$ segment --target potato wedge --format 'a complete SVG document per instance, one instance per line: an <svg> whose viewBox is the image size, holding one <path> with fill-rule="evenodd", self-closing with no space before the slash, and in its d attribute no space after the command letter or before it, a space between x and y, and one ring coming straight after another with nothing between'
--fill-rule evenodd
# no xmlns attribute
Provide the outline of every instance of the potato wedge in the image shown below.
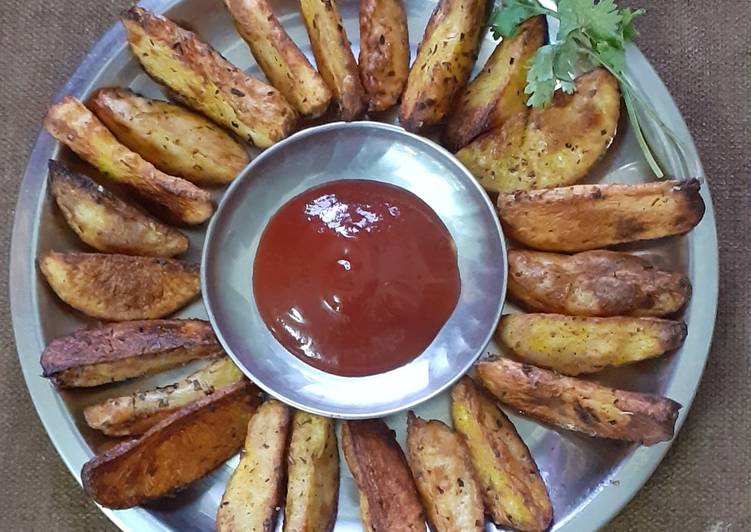
<svg viewBox="0 0 751 532"><path fill-rule="evenodd" d="M358 68L336 4L335 0L300 0L301 13L307 30L318 69L326 84L331 90L341 118L347 122L360 117L366 110L366 95L360 79Z"/></svg>
<svg viewBox="0 0 751 532"><path fill-rule="evenodd" d="M200 224L210 217L214 209L210 195L186 180L163 173L147 161L121 144L93 113L74 97L66 96L61 102L52 106L44 119L44 126L53 137L70 147L75 153L103 172L114 181L127 185L147 199L165 208L171 218L186 224Z"/></svg>
<svg viewBox="0 0 751 532"><path fill-rule="evenodd" d="M87 104L97 116L123 144L165 173L178 176L202 186L216 186L225 184L233 180L250 161L246 151L232 136L204 117L172 103L145 98L126 89L116 88L103 88L96 91Z"/></svg>
<svg viewBox="0 0 751 532"><path fill-rule="evenodd" d="M52 289L64 302L91 317L112 321L120 321L161 318L174 312L185 305L201 291L198 266L171 259L90 253L61 253L52 251L39 259L39 267Z"/></svg>
<svg viewBox="0 0 751 532"><path fill-rule="evenodd" d="M496 524L524 531L541 531L547 529L552 519L552 507L546 487L528 449L507 417L485 393L479 389L472 379L464 377L452 389L451 414L455 429L464 437L478 479L481 486L486 509Z"/></svg>
<svg viewBox="0 0 751 532"><path fill-rule="evenodd" d="M278 90L244 73L225 59L215 50L192 33L178 26L170 20L138 7L134 7L124 12L122 19L131 49L149 75L176 93L184 104L202 113L245 140L261 148L265 148L286 137L297 128L299 116Z"/></svg>
<svg viewBox="0 0 751 532"><path fill-rule="evenodd" d="M309 118L317 117L326 112L333 94L320 75L289 36L274 14L268 0L225 0L225 4L233 17L237 30L247 43L256 61L272 85L277 88L302 116Z"/></svg>
<svg viewBox="0 0 751 532"><path fill-rule="evenodd" d="M287 406L275 400L269 400L261 405L251 419L247 427L247 434L239 464L230 478L220 503L216 520L216 529L220 532L239 531L270 532L275 529L276 515L282 502L285 476L285 456L290 417L290 412Z"/></svg>
<svg viewBox="0 0 751 532"><path fill-rule="evenodd" d="M484 30L488 4L487 0L440 0L432 14L426 28L418 50L417 57L410 70L406 88L402 98L399 114L399 119L402 126L409 130L416 130L424 126L442 122L449 112L457 94L462 90L469 77L478 53L481 37Z"/></svg>
<svg viewBox="0 0 751 532"><path fill-rule="evenodd" d="M529 60L543 44L546 28L544 16L537 16L529 19L520 26L516 35L510 38L505 38L495 49L480 72L466 87L454 106L447 122L444 134L444 141L449 150L455 151L469 143L473 139L485 131L498 127L516 115L527 111L526 103L528 98L524 91Z"/></svg>
<svg viewBox="0 0 751 532"><path fill-rule="evenodd" d="M409 71L410 52L406 14L402 0L360 0L359 23L360 33L359 74L368 100L369 110L378 112L386 110L396 104L401 96L406 83Z"/></svg>
<svg viewBox="0 0 751 532"><path fill-rule="evenodd" d="M672 439L680 404L670 399L655 395L615 389L573 377L567 377L548 370L502 358L492 360L483 360L476 364L477 375L485 387L503 403L533 418L567 430L577 431L595 437L629 441L650 445Z"/></svg>
<svg viewBox="0 0 751 532"><path fill-rule="evenodd" d="M204 320L151 320L116 323L90 329L82 329L70 335L54 339L44 350L40 360L44 377L52 379L58 387L88 387L125 380L170 369L199 358L212 358L220 356L223 351L209 323Z"/></svg>
<svg viewBox="0 0 751 532"><path fill-rule="evenodd" d="M705 206L699 192L700 186L698 179L670 180L632 185L618 184L578 185L548 190L540 190L499 195L497 205L506 235L528 247L545 251L575 252L595 249L622 243L653 239L685 233L698 224L704 214Z"/></svg>
<svg viewBox="0 0 751 532"><path fill-rule="evenodd" d="M674 314L683 307L690 298L692 285L684 274L659 270L643 258L630 254L604 250L588 251L572 255L566 255L517 249L508 251L508 290L511 297L529 309L535 311L584 316L609 316L626 315L659 317Z"/></svg>
<svg viewBox="0 0 751 532"><path fill-rule="evenodd" d="M410 410L407 420L407 452L408 460L432 530L436 532L478 532L484 530L484 510L482 496L482 489L478 482L470 460L467 448L462 438L442 422L437 420L426 421L417 417Z"/></svg>
<svg viewBox="0 0 751 532"><path fill-rule="evenodd" d="M334 420L296 410L293 416L291 435L287 459L288 475L284 520L284 532L329 532L333 529L337 515L339 488L339 458Z"/></svg>
<svg viewBox="0 0 751 532"><path fill-rule="evenodd" d="M360 509L364 530L377 532L394 530L425 532L425 519L414 481L404 454L395 438L394 432L380 419L358 421L343 421L342 426L342 447L346 460L359 490Z"/></svg>

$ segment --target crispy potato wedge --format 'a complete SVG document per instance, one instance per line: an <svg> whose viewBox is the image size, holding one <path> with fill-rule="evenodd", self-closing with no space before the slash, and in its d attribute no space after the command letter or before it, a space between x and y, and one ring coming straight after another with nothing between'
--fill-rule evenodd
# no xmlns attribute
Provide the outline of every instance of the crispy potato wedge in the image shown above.
<svg viewBox="0 0 751 532"><path fill-rule="evenodd" d="M238 451L242 444L248 422L261 400L259 390L246 379L184 407L154 426L139 438L125 441L96 456L83 466L81 477L85 492L102 506L117 509L130 508L172 494L215 469Z"/></svg>
<svg viewBox="0 0 751 532"><path fill-rule="evenodd" d="M270 532L275 529L276 515L282 502L285 476L285 456L290 418L290 412L287 406L275 400L269 400L261 405L251 419L247 427L247 434L239 464L230 478L220 503L216 520L216 527L219 532L239 531Z"/></svg>
<svg viewBox="0 0 751 532"><path fill-rule="evenodd" d="M425 528L425 519L414 481L404 454L395 438L394 432L380 419L357 421L343 421L342 426L342 447L345 458L359 490L360 500L360 510L364 529L373 532L396 530L424 532Z"/></svg>
<svg viewBox="0 0 751 532"><path fill-rule="evenodd" d="M675 313L691 298L691 284L684 274L659 270L643 258L630 254L604 250L588 251L572 255L566 255L517 249L508 251L508 288L510 296L530 310L571 315L592 316L610 316L625 315L661 317Z"/></svg>
<svg viewBox="0 0 751 532"><path fill-rule="evenodd" d="M119 141L165 173L182 177L198 185L207 186L223 185L233 180L249 162L249 156L243 147L229 134L204 117L172 103L145 98L126 89L116 88L102 88L97 91L87 104L101 121L112 131Z"/></svg>
<svg viewBox="0 0 751 532"><path fill-rule="evenodd" d="M448 114L457 94L462 90L469 77L478 53L481 37L484 30L488 4L486 0L441 0L434 10L428 23L418 50L417 57L410 70L406 88L402 98L399 114L399 119L402 126L409 130L416 130L424 126L440 123Z"/></svg>
<svg viewBox="0 0 751 532"><path fill-rule="evenodd" d="M463 377L452 389L451 415L455 428L464 438L482 490L486 509L495 523L524 531L541 531L547 529L552 519L552 505L545 485L527 447L519 436L513 424L488 396L468 377Z"/></svg>
<svg viewBox="0 0 751 532"><path fill-rule="evenodd" d="M184 179L163 173L147 161L121 144L93 113L74 97L66 96L61 102L52 106L44 119L44 126L52 136L69 147L85 160L103 172L114 181L127 185L147 199L165 208L169 212L169 217L186 224L200 224L211 216L214 208L209 194Z"/></svg>
<svg viewBox="0 0 751 532"><path fill-rule="evenodd" d="M407 452L408 460L432 530L436 532L478 532L484 530L484 510L482 496L482 489L477 480L469 456L467 448L462 438L442 422L437 420L426 421L416 416L410 410L407 420Z"/></svg>
<svg viewBox="0 0 751 532"><path fill-rule="evenodd" d="M185 305L201 291L198 266L171 259L122 255L87 253L61 253L52 251L39 259L39 267L52 289L64 302L89 316L110 321L120 321L161 318L172 313Z"/></svg>
<svg viewBox="0 0 751 532"><path fill-rule="evenodd" d="M502 358L492 360L483 360L476 364L477 375L485 387L503 403L535 419L569 430L581 432L590 436L636 442L649 445L673 438L674 427L681 405L673 400L659 396L610 388L596 383L572 377L563 376L552 371Z"/></svg>
<svg viewBox="0 0 751 532"><path fill-rule="evenodd" d="M206 396L241 381L245 375L225 356L208 364L179 382L151 390L136 392L130 395L108 399L102 402L87 407L84 411L85 420L90 427L110 436L129 436L142 434L175 411Z"/></svg>
<svg viewBox="0 0 751 532"><path fill-rule="evenodd" d="M326 84L331 90L341 118L347 122L362 116L366 108L366 95L360 79L358 68L336 4L335 0L300 0L301 13L307 30L318 69Z"/></svg>
<svg viewBox="0 0 751 532"><path fill-rule="evenodd" d="M370 111L384 111L397 103L404 89L409 72L410 53L408 36L407 19L402 0L360 0L359 22L360 32L359 73L368 101Z"/></svg>
<svg viewBox="0 0 751 532"><path fill-rule="evenodd" d="M326 111L333 94L320 75L293 41L279 22L267 0L225 0L225 4L233 17L237 30L247 43L256 61L272 85L277 88L302 116L310 118L318 117Z"/></svg>
<svg viewBox="0 0 751 532"><path fill-rule="evenodd" d="M333 529L337 515L339 488L339 458L334 420L296 410L292 419L292 428L287 461L288 475L284 522L284 530L288 532L329 532Z"/></svg>
<svg viewBox="0 0 751 532"><path fill-rule="evenodd" d="M124 12L122 19L131 49L149 75L172 90L185 105L199 111L245 140L261 148L265 148L286 137L297 128L299 116L278 90L243 72L225 59L215 50L192 33L178 26L170 20L138 7L134 7Z"/></svg>
<svg viewBox="0 0 751 532"><path fill-rule="evenodd" d="M685 233L698 224L704 214L705 206L699 191L700 185L697 179L682 180L669 180L632 185L618 184L577 185L561 188L499 195L497 204L502 224L507 235L528 247L545 251L575 252L595 249L622 243L653 239Z"/></svg>
<svg viewBox="0 0 751 532"><path fill-rule="evenodd" d="M544 16L536 16L529 19L520 26L516 35L505 39L497 46L478 75L468 84L454 106L447 122L444 134L444 141L449 150L455 151L469 143L473 139L485 131L498 127L519 113L526 113L527 96L524 91L529 60L543 44L546 27Z"/></svg>
<svg viewBox="0 0 751 532"><path fill-rule="evenodd" d="M82 329L70 335L54 339L44 350L41 357L43 376L52 379L55 384L61 387L88 387L125 380L170 369L199 358L211 358L220 356L223 351L209 323L202 320L151 320L116 323L90 329Z"/></svg>

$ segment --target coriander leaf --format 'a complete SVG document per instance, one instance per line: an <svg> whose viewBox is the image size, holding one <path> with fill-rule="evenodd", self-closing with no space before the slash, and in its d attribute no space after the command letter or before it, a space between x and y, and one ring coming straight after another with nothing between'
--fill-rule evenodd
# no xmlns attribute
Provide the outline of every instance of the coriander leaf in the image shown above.
<svg viewBox="0 0 751 532"><path fill-rule="evenodd" d="M558 6L559 10L569 11L575 16L579 26L587 35L596 40L608 40L620 43L621 35L619 29L622 22L622 15L613 0L573 0L559 0Z"/></svg>
<svg viewBox="0 0 751 532"><path fill-rule="evenodd" d="M515 35L520 24L529 18L533 16L550 12L546 8L542 7L536 0L505 0L500 8L496 7L493 11L490 17L489 22L491 30L495 39L502 37L507 38Z"/></svg>
<svg viewBox="0 0 751 532"><path fill-rule="evenodd" d="M553 72L555 77L558 81L562 90L569 94L575 93L575 87L574 80L576 76L580 50L578 45L574 38L570 35L567 39L558 45L556 51L553 63Z"/></svg>
<svg viewBox="0 0 751 532"><path fill-rule="evenodd" d="M604 65L616 72L622 72L625 66L625 50L621 47L615 47L607 42L601 41L596 44L595 49L595 53L598 60Z"/></svg>
<svg viewBox="0 0 751 532"><path fill-rule="evenodd" d="M621 10L622 18L621 34L623 42L631 41L636 37L638 33L635 28L634 23L635 18L646 13L644 9L638 9L633 11L629 8L625 8Z"/></svg>
<svg viewBox="0 0 751 532"><path fill-rule="evenodd" d="M525 88L525 93L529 95L528 105L535 107L542 107L551 101L555 87L556 79L554 73L554 62L557 51L558 45L554 44L549 44L539 48L533 59L527 75L527 84Z"/></svg>

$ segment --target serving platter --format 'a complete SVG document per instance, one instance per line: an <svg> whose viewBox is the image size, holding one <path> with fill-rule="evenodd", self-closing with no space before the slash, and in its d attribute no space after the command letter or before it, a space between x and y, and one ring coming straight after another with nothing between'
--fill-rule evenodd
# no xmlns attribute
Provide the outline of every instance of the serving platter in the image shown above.
<svg viewBox="0 0 751 532"><path fill-rule="evenodd" d="M44 132L39 135L21 185L13 231L10 278L12 314L18 352L24 376L39 415L61 457L77 479L83 463L108 442L84 424L82 409L105 398L171 382L192 370L192 366L98 390L60 392L40 376L39 355L51 339L95 323L61 303L42 280L35 266L36 257L50 250L84 250L49 199L46 188L47 159L58 158L80 166L74 157ZM622 247L650 259L656 266L688 274L694 294L682 317L688 325L688 336L682 348L673 355L596 375L599 382L627 389L662 394L683 404L675 429L684 423L708 355L716 311L718 282L718 257L714 214L707 184L694 143L667 89L641 53L633 47L626 52L629 75L684 145L682 153L666 148L656 150L668 175L678 178L696 177L703 178L702 195L707 207L702 222L687 236ZM598 528L612 518L649 477L669 447L670 441L650 447L595 439L552 429L513 414L509 415L535 459L549 489L555 516L553 530L585 530ZM123 530L213 530L217 505L237 458L232 459L219 469L171 499L127 511L103 510ZM125 86L151 97L165 97L127 50L123 28L116 23L91 50L54 101L69 94L83 99L99 86ZM219 0L145 1L141 6L166 15L201 36L237 66L263 79L244 42L240 39L223 4ZM588 176L587 181L637 183L654 179L624 118L613 146ZM361 530L356 488L347 467L343 464L336 530ZM292 38L312 60L312 51L295 1L274 0L274 10ZM434 0L406 0L412 58L434 5ZM338 3L355 55L358 50L358 1L344 0ZM448 398L443 394L413 409L419 416L449 421ZM205 226L188 231L192 247L183 258L192 262L200 262ZM177 317L207 318L202 303L198 300L180 312ZM386 419L404 443L405 415L401 412ZM490 35L486 36L474 71L479 69L495 45ZM389 112L368 118L393 123L393 113ZM488 354L501 352L493 343L486 350ZM507 304L504 312L513 312L515 307ZM217 191L214 199L219 202L222 192Z"/></svg>

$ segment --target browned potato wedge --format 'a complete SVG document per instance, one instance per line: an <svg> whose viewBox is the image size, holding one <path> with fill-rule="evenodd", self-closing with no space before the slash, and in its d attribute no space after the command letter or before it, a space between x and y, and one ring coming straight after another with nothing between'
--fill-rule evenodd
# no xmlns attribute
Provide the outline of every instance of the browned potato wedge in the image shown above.
<svg viewBox="0 0 751 532"><path fill-rule="evenodd" d="M384 111L397 103L404 89L409 71L410 54L406 13L402 0L360 0L359 22L360 34L359 73L365 90L371 111Z"/></svg>
<svg viewBox="0 0 751 532"><path fill-rule="evenodd" d="M440 0L429 20L419 47L417 57L410 70L406 88L402 98L399 115L400 122L407 130L416 130L424 126L441 123L449 112L457 94L462 90L469 77L478 53L481 37L484 30L488 4L486 0Z"/></svg>
<svg viewBox="0 0 751 532"><path fill-rule="evenodd" d="M220 503L216 520L216 527L218 532L243 531L270 532L275 529L276 515L282 502L285 474L285 456L290 417L288 406L275 400L269 400L261 405L251 419L247 427L247 434L239 464L230 478Z"/></svg>
<svg viewBox="0 0 751 532"><path fill-rule="evenodd" d="M345 421L342 425L342 449L359 491L361 515L365 531L383 531L392 530L425 532L425 520L414 481L404 454L395 438L394 432L380 419L358 421Z"/></svg>
<svg viewBox="0 0 751 532"><path fill-rule="evenodd" d="M632 254L601 250L583 252L573 255L565 255L516 249L508 252L508 288L510 296L528 308L535 311L587 316L608 316L627 315L659 317L672 314L681 309L690 298L691 284L684 274L658 270L648 261Z"/></svg>
<svg viewBox="0 0 751 532"><path fill-rule="evenodd" d="M133 7L124 13L122 19L132 51L149 75L172 90L188 106L202 113L244 139L261 148L265 148L286 137L296 128L299 116L294 109L276 89L246 74L225 59L215 50L192 33L178 26L170 20L138 7Z"/></svg>
<svg viewBox="0 0 751 532"><path fill-rule="evenodd" d="M93 113L74 97L66 96L61 102L51 107L44 120L44 126L51 135L68 146L76 153L115 181L129 186L149 200L165 208L173 219L186 224L199 224L209 218L213 212L213 206L210 195L186 180L163 173L147 161L121 144Z"/></svg>
<svg viewBox="0 0 751 532"><path fill-rule="evenodd" d="M484 497L486 510L497 524L525 531L541 531L547 529L552 519L552 507L546 487L528 449L507 417L485 393L478 388L470 378L464 377L452 389L451 413L455 428L464 437Z"/></svg>
<svg viewBox="0 0 751 532"><path fill-rule="evenodd" d="M125 89L115 88L104 88L97 91L88 102L89 107L123 144L166 173L182 177L198 185L213 186L225 184L233 180L249 162L248 154L242 146L230 135L204 117L172 103L145 98Z"/></svg>
<svg viewBox="0 0 751 532"><path fill-rule="evenodd" d="M407 421L407 450L408 460L432 530L436 532L467 532L484 530L484 510L482 496L482 489L477 480L469 457L467 448L462 438L442 422L437 420L426 421L417 417L410 410Z"/></svg>
<svg viewBox="0 0 751 532"><path fill-rule="evenodd" d="M45 349L41 357L43 376L52 379L56 385L63 387L91 387L159 372L182 365L194 359L218 357L223 351L208 322L201 320L146 320L111 324L91 329L82 329L70 335L54 339Z"/></svg>
<svg viewBox="0 0 751 532"><path fill-rule="evenodd" d="M350 121L362 116L366 107L366 96L359 75L358 67L351 49L335 0L300 0L300 8L320 74L333 93L333 101L337 104L340 116L344 121Z"/></svg>
<svg viewBox="0 0 751 532"><path fill-rule="evenodd" d="M198 266L171 259L88 253L61 253L53 251L39 259L39 266L53 291L66 303L91 317L112 321L119 321L160 318L169 315L185 305L200 292L200 284Z"/></svg>
<svg viewBox="0 0 751 532"><path fill-rule="evenodd" d="M683 181L669 180L632 185L618 184L578 185L553 189L498 195L498 208L504 230L509 237L531 248L547 251L574 252L595 249L622 243L653 239L685 233L698 224L706 208L699 192L700 184L696 178Z"/></svg>
<svg viewBox="0 0 751 532"><path fill-rule="evenodd" d="M519 28L515 36L503 39L488 59L480 73L467 86L454 106L446 126L444 137L447 147L454 152L488 129L496 128L517 114L526 112L527 96L524 91L529 60L543 44L546 24L543 16L536 16L525 21Z"/></svg>
<svg viewBox="0 0 751 532"><path fill-rule="evenodd" d="M675 423L681 405L674 401L660 396L615 389L572 377L567 377L548 370L502 358L492 360L483 360L476 364L477 374L484 386L503 403L535 419L569 430L577 431L596 437L637 442L647 445L669 440L673 437Z"/></svg>
<svg viewBox="0 0 751 532"><path fill-rule="evenodd" d="M310 118L318 117L326 111L333 94L319 74L289 36L274 14L268 0L225 0L225 4L233 17L237 30L247 43L255 59L272 85L277 88L301 115Z"/></svg>
<svg viewBox="0 0 751 532"><path fill-rule="evenodd" d="M586 317L555 314L511 314L502 317L497 332L498 340L524 362L544 367L569 375L596 372L611 366L620 366L656 357L681 346L687 334L686 323L656 318L624 317Z"/></svg>
<svg viewBox="0 0 751 532"><path fill-rule="evenodd" d="M292 421L292 429L287 460L288 468L287 494L285 503L284 530L288 532L329 532L333 529L337 514L339 487L339 458L334 420L300 411L295 411Z"/></svg>

